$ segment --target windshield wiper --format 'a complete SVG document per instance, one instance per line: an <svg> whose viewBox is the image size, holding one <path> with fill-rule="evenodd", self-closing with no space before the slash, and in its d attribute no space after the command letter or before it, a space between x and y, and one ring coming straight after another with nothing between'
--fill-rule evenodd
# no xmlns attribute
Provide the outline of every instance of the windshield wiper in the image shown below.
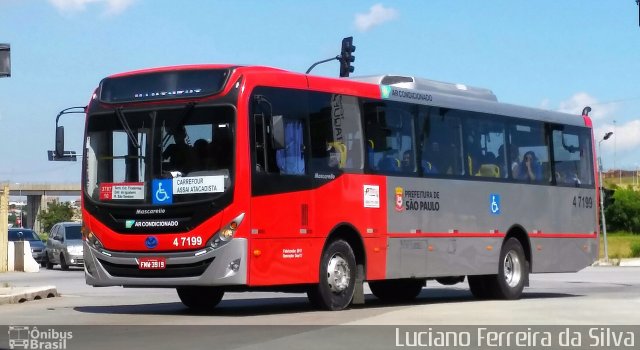
<svg viewBox="0 0 640 350"><path fill-rule="evenodd" d="M140 147L136 138L133 133L133 132L128 123L121 109L122 108L116 108L115 111L118 118L126 133L129 138L129 139L136 149L139 149Z"/></svg>

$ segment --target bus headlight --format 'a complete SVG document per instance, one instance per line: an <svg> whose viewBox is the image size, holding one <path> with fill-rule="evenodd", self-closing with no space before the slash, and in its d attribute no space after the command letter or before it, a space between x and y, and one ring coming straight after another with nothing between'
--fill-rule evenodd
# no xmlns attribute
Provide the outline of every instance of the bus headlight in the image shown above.
<svg viewBox="0 0 640 350"><path fill-rule="evenodd" d="M99 240L92 232L91 233L90 231L86 237L86 242L91 246L97 249L102 249L103 247L102 243Z"/></svg>
<svg viewBox="0 0 640 350"><path fill-rule="evenodd" d="M99 240L88 227L84 221L83 220L81 227L81 231L83 240L85 241L91 246L97 249L102 249L103 247L102 243Z"/></svg>
<svg viewBox="0 0 640 350"><path fill-rule="evenodd" d="M245 214L241 213L229 223L223 227L209 240L208 245L214 249L216 249L222 246L228 242L232 240L237 230L243 219Z"/></svg>

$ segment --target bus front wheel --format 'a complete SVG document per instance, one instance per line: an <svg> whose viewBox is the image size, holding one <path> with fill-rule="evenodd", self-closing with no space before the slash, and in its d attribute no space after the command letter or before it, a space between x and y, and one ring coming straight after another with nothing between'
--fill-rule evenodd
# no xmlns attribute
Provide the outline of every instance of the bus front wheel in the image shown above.
<svg viewBox="0 0 640 350"><path fill-rule="evenodd" d="M219 304L222 299L224 294L224 290L218 287L198 286L187 286L176 288L178 296L183 304L194 311L209 311L214 309Z"/></svg>
<svg viewBox="0 0 640 350"><path fill-rule="evenodd" d="M332 311L341 310L347 307L351 302L354 294L356 275L356 267L355 256L352 249L348 243L343 240L337 240L330 243L326 248L321 257L319 283L310 287L308 294L310 302L316 307Z"/></svg>

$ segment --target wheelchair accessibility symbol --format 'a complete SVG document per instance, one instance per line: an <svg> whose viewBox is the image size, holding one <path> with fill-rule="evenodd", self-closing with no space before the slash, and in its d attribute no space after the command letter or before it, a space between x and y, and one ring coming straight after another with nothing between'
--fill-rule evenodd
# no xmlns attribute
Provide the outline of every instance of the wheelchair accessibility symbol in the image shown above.
<svg viewBox="0 0 640 350"><path fill-rule="evenodd" d="M152 185L152 203L162 205L168 204L172 204L172 197L173 193L172 184L172 179L163 179L161 180L153 180Z"/></svg>
<svg viewBox="0 0 640 350"><path fill-rule="evenodd" d="M501 210L500 203L500 195L498 194L490 194L490 201L489 199L490 205L490 213L493 215L499 215Z"/></svg>

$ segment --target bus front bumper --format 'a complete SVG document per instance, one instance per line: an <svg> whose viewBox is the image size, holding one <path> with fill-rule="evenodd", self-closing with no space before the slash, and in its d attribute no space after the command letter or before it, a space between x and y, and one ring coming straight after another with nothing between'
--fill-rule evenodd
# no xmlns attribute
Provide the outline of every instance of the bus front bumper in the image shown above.
<svg viewBox="0 0 640 350"><path fill-rule="evenodd" d="M177 252L120 252L98 249L84 242L85 275L86 283L95 286L165 287L190 286L210 286L245 285L247 281L247 262L248 240L241 238L235 238L217 249L205 248L197 251ZM144 259L158 259L165 262L165 269L139 269L139 260Z"/></svg>

